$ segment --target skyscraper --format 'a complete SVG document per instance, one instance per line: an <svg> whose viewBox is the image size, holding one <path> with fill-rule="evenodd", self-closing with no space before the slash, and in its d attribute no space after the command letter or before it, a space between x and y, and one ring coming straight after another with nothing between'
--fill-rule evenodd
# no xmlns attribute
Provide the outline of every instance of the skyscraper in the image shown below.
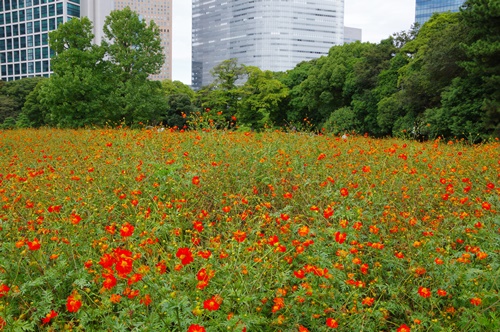
<svg viewBox="0 0 500 332"><path fill-rule="evenodd" d="M25 77L46 76L50 75L50 60L51 52L48 45L48 33L64 22L73 17L81 17L81 5L79 0L0 0L0 79L8 81Z"/></svg>
<svg viewBox="0 0 500 332"><path fill-rule="evenodd" d="M159 74L150 76L150 79L161 80L168 79L172 80L172 0L114 0L114 8L117 10L121 10L128 6L134 11L138 13L142 19L145 19L148 24L152 20L159 26L162 46L164 51L165 61L161 69Z"/></svg>
<svg viewBox="0 0 500 332"><path fill-rule="evenodd" d="M263 70L284 71L292 68L300 62L310 60L327 54L332 45L342 45L344 41L344 0L312 0L308 1L290 0L267 0L263 1L247 0L193 0L192 7L193 24L192 31L192 87L198 89L212 81L210 70L225 59L237 58L239 63L258 67Z"/></svg>
<svg viewBox="0 0 500 332"><path fill-rule="evenodd" d="M434 13L447 12L458 12L460 7L465 1L463 0L416 0L416 4L415 21L421 25L425 23Z"/></svg>

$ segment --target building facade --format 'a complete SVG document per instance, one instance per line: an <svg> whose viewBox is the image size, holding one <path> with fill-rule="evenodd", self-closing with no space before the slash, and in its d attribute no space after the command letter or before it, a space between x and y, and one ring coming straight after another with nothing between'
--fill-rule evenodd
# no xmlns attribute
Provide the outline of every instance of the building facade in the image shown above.
<svg viewBox="0 0 500 332"><path fill-rule="evenodd" d="M81 17L81 7L80 0L0 0L0 80L9 81L26 77L41 76L50 76L50 58L52 53L48 45L48 33L61 24L73 17Z"/></svg>
<svg viewBox="0 0 500 332"><path fill-rule="evenodd" d="M458 12L460 7L466 1L462 0L416 0L415 22L419 23L421 25L425 23L434 13L447 12Z"/></svg>
<svg viewBox="0 0 500 332"><path fill-rule="evenodd" d="M290 0L192 0L192 85L195 90L212 82L211 69L223 61L232 58L237 58L240 64L258 67L262 70L283 71L291 69L301 62L311 60L327 54L330 48L335 45L342 45L344 41L344 0L312 0L308 1Z"/></svg>
<svg viewBox="0 0 500 332"><path fill-rule="evenodd" d="M119 10L123 9L128 6L134 11L138 13L142 19L144 19L148 23L152 20L159 26L161 39L165 61L160 71L157 75L151 75L149 79L158 80L172 79L172 0L114 0L114 9Z"/></svg>
<svg viewBox="0 0 500 332"><path fill-rule="evenodd" d="M348 27L344 27L344 44L346 44L358 41L362 41L362 29L358 28Z"/></svg>
<svg viewBox="0 0 500 332"><path fill-rule="evenodd" d="M50 31L56 30L58 26L72 18L89 17L94 26L94 43L99 45L103 36L103 27L106 16L114 9L122 9L127 6L139 13L141 17L147 21L154 20L160 28L165 57L165 63L159 74L149 77L153 79L171 79L172 51L171 45L172 27L172 0L136 0L132 1L106 0L0 0L0 80L9 81L27 77L40 76L48 77L51 73L50 59L53 54L48 45L48 35Z"/></svg>

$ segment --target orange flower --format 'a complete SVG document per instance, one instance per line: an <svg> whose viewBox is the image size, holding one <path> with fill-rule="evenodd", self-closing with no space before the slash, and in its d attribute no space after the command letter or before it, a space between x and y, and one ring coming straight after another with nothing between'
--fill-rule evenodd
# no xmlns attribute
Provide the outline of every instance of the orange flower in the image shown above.
<svg viewBox="0 0 500 332"><path fill-rule="evenodd" d="M348 196L349 193L347 188L343 187L345 188L341 188L340 191L341 196L345 197Z"/></svg>
<svg viewBox="0 0 500 332"><path fill-rule="evenodd" d="M372 306L375 300L375 299L371 297L367 297L362 300L362 304L368 306Z"/></svg>
<svg viewBox="0 0 500 332"><path fill-rule="evenodd" d="M480 298L475 297L471 299L470 298L470 303L475 306L477 306L481 305L482 301Z"/></svg>
<svg viewBox="0 0 500 332"><path fill-rule="evenodd" d="M309 232L309 227L305 225L299 228L298 233L301 236L306 236Z"/></svg>
<svg viewBox="0 0 500 332"><path fill-rule="evenodd" d="M69 296L68 296L66 304L66 307L69 312L78 312L81 306L82 306L82 301L81 303L80 296L75 292L74 292Z"/></svg>
<svg viewBox="0 0 500 332"><path fill-rule="evenodd" d="M238 230L234 232L233 231L233 235L234 239L238 242L243 242L246 238L246 233L242 231Z"/></svg>
<svg viewBox="0 0 500 332"><path fill-rule="evenodd" d="M274 313L280 310L285 307L284 300L284 299L280 297L278 297L273 299L274 304L272 308L272 312Z"/></svg>
<svg viewBox="0 0 500 332"><path fill-rule="evenodd" d="M123 237L127 237L132 235L134 231L134 226L127 222L123 224L120 230L120 235Z"/></svg>
<svg viewBox="0 0 500 332"><path fill-rule="evenodd" d="M176 258L177 256L180 260L181 258L181 263L182 265L186 265L192 262L193 260L192 252L191 252L189 248L179 248L176 254Z"/></svg>
<svg viewBox="0 0 500 332"><path fill-rule="evenodd" d="M219 309L222 301L218 298L216 296L212 296L211 298L205 301L204 300L203 307L206 309L210 311L215 311Z"/></svg>
<svg viewBox="0 0 500 332"><path fill-rule="evenodd" d="M326 325L331 328L336 328L338 327L338 323L337 320L334 319L329 317L329 318L326 319Z"/></svg>
<svg viewBox="0 0 500 332"><path fill-rule="evenodd" d="M110 298L110 302L115 303L115 304L120 302L121 300L121 295L117 294L112 294Z"/></svg>
<svg viewBox="0 0 500 332"><path fill-rule="evenodd" d="M192 184L197 185L197 187L200 183L200 179L199 176L194 176L192 179Z"/></svg>
<svg viewBox="0 0 500 332"><path fill-rule="evenodd" d="M437 294L442 297L446 296L447 294L448 293L444 290L440 289L438 289Z"/></svg>
<svg viewBox="0 0 500 332"><path fill-rule="evenodd" d="M301 325L299 325L299 330L297 331L302 332L310 332L308 331L310 330L305 327Z"/></svg>
<svg viewBox="0 0 500 332"><path fill-rule="evenodd" d="M205 328L204 327L197 324L191 324L188 329L187 332L206 332Z"/></svg>
<svg viewBox="0 0 500 332"><path fill-rule="evenodd" d="M428 288L424 287L419 287L418 294L422 297L427 298L431 296L431 292Z"/></svg>

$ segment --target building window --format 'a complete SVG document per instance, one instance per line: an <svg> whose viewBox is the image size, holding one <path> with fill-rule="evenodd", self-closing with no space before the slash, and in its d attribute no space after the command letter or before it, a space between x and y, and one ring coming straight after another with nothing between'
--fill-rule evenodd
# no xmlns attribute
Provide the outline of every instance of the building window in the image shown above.
<svg viewBox="0 0 500 332"><path fill-rule="evenodd" d="M69 16L80 17L80 7L77 5L72 4L68 3L67 7L67 11Z"/></svg>

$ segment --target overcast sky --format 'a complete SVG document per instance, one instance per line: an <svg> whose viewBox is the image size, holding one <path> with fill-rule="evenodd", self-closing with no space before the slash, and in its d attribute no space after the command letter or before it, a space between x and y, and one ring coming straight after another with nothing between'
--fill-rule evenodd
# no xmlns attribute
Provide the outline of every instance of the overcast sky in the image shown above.
<svg viewBox="0 0 500 332"><path fill-rule="evenodd" d="M393 33L409 29L414 22L415 10L415 0L345 0L345 12L344 23L347 27L362 28L362 41L377 43L393 34ZM173 80L179 80L186 84L191 84L191 0L173 0L173 68L172 75Z"/></svg>

